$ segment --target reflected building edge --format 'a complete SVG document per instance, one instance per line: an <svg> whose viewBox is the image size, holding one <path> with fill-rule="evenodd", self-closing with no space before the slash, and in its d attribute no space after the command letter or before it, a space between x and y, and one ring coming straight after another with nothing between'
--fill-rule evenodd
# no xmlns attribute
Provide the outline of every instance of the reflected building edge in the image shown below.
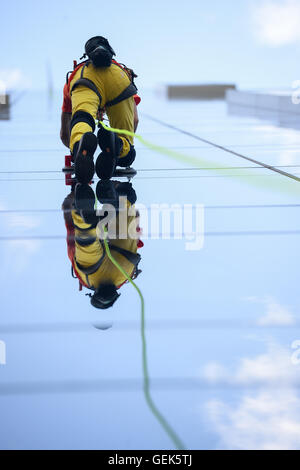
<svg viewBox="0 0 300 470"><path fill-rule="evenodd" d="M228 102L227 105L228 114L233 116L245 118L252 118L268 122L272 125L288 129L300 130L300 124L299 115L295 113L281 111L262 108L254 107L244 105L235 104Z"/></svg>
<svg viewBox="0 0 300 470"><path fill-rule="evenodd" d="M10 110L11 112L10 100L10 96L5 94L1 94L1 88L0 90L0 120L9 120L11 119L11 115Z"/></svg>

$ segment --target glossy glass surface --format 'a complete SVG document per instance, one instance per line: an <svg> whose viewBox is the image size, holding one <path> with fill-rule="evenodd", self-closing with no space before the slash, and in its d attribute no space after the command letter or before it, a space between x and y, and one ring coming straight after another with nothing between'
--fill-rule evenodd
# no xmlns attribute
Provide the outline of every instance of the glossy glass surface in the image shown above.
<svg viewBox="0 0 300 470"><path fill-rule="evenodd" d="M199 205L204 208L204 244L201 250L187 251L185 239L154 239L145 237L141 265L143 272L136 281L145 299L146 343L151 395L155 405L187 449L299 448L300 426L299 361L299 246L300 224L299 182L248 160L243 156L300 177L300 136L297 130L254 118L228 115L225 102L168 102L150 93L144 93L138 131L147 141L185 155L177 158L161 154L137 141L136 175L132 182L140 204L149 209L154 204ZM175 448L175 444L145 400L140 300L132 285L122 286L120 298L112 309L104 311L94 309L71 275L66 243L66 233L61 206L70 188L66 186L62 172L66 151L59 140L60 94L49 100L45 94L25 95L13 108L10 121L0 121L0 210L1 302L0 339L6 347L6 365L0 365L0 448L161 449ZM180 132L185 131L240 154L236 155ZM163 123L152 121L149 116L160 119ZM194 164L186 163L192 156Z"/></svg>

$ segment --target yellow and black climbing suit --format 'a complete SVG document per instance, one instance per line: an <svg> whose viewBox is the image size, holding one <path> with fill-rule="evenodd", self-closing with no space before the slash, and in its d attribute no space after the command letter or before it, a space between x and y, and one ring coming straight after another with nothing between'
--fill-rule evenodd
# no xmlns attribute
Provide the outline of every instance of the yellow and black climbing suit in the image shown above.
<svg viewBox="0 0 300 470"><path fill-rule="evenodd" d="M126 280L126 278L107 256L103 241L97 237L97 231L95 226L85 223L83 219L77 211L73 210L72 215L73 223L75 227L75 268L80 277L91 289L96 290L102 282L111 282L117 287L123 284ZM141 258L137 251L137 240L129 236L127 231L127 238L121 239L120 238L109 241L110 250L116 260L131 277L136 272L138 264ZM138 226L138 221L137 214L133 215L129 215L127 210L127 227L130 227L130 233L135 232L134 228ZM116 233L119 234L119 212L116 221ZM131 206L127 200L127 209ZM131 209L130 214L136 212Z"/></svg>
<svg viewBox="0 0 300 470"><path fill-rule="evenodd" d="M134 133L134 100L133 96L137 90L134 84L125 71L119 66L113 63L108 67L95 68L91 62L88 62L76 72L70 83L70 91L72 103L72 116L71 127L70 150L73 151L74 144L79 141L84 133L89 132L94 132L95 128L95 120L100 109L106 111L111 127L115 128L124 129ZM125 157L130 150L130 144L134 145L131 137L126 138L120 135L123 143L123 148L120 157Z"/></svg>

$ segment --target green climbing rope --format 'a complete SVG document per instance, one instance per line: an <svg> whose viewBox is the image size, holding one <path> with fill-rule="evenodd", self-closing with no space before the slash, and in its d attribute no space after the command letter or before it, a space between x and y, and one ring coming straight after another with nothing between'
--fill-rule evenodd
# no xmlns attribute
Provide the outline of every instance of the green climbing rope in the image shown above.
<svg viewBox="0 0 300 470"><path fill-rule="evenodd" d="M209 170L222 176L228 176L228 170L233 171L231 167L219 162L206 159L202 157L196 157L183 153L168 149L167 147L157 145L145 139L140 135L134 133L123 129L112 128L104 124L104 121L98 121L98 125L109 131L122 135L132 137L140 141L145 146L154 151L167 156L178 161L203 169L207 168ZM272 175L262 175L258 176L254 169L247 169L247 174L234 173L230 175L244 183L264 190L268 189L277 192L299 197L300 195L300 187L299 182L276 174Z"/></svg>
<svg viewBox="0 0 300 470"><path fill-rule="evenodd" d="M152 399L150 392L150 383L147 356L147 351L145 331L145 301L142 292L128 274L112 255L109 246L107 239L108 234L106 226L104 229L104 244L107 255L110 260L132 285L139 295L141 303L141 326L142 348L142 359L144 382L143 388L146 401L153 414L171 439L178 450L185 450L185 446L181 440L164 417L157 408Z"/></svg>

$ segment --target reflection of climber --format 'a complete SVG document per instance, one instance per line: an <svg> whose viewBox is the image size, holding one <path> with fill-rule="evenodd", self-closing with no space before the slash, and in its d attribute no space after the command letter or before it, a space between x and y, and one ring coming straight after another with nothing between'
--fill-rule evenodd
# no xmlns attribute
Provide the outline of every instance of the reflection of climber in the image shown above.
<svg viewBox="0 0 300 470"><path fill-rule="evenodd" d="M95 169L93 159L93 155L97 147L97 138L93 133L95 129L95 119L101 117L106 112L111 127L134 132L137 126L138 118L136 106L140 101L134 81L136 76L132 70L112 59L115 54L107 40L100 36L91 38L86 44L84 57L89 58L79 65L75 64L74 70L68 78L64 90L64 101L62 109L61 132L61 138L64 144L70 147L75 163L75 171L78 182L87 183L92 179ZM109 179L112 175L116 166L129 167L135 159L136 154L133 144L133 137L118 135L108 131L101 127L98 132L98 142L102 151L96 162L96 172L100 178Z"/></svg>
<svg viewBox="0 0 300 470"><path fill-rule="evenodd" d="M94 307L104 309L111 307L119 296L118 289L126 282L126 278L111 261L106 253L103 241L97 237L96 227L99 221L95 211L85 211L78 208L84 206L88 200L92 206L96 198L93 191L88 185L78 185L73 193L68 195L62 205L67 232L68 255L72 265L72 276L78 278L80 290L84 287L94 291L93 295L89 294L91 298L91 303ZM126 239L114 239L108 242L113 256L126 272L134 279L140 272L138 267L141 257L136 250L144 245L138 237L130 237L128 231ZM139 233L139 215L137 211L133 210L136 199L136 194L130 183L110 182L109 192L115 195L116 204L119 196L127 196L127 208L131 207L130 214L127 210L127 227L135 226L135 230ZM100 201L104 203L107 187L97 186L97 195ZM117 212L116 226L118 230L119 220L119 212ZM102 196L99 194L103 188Z"/></svg>

